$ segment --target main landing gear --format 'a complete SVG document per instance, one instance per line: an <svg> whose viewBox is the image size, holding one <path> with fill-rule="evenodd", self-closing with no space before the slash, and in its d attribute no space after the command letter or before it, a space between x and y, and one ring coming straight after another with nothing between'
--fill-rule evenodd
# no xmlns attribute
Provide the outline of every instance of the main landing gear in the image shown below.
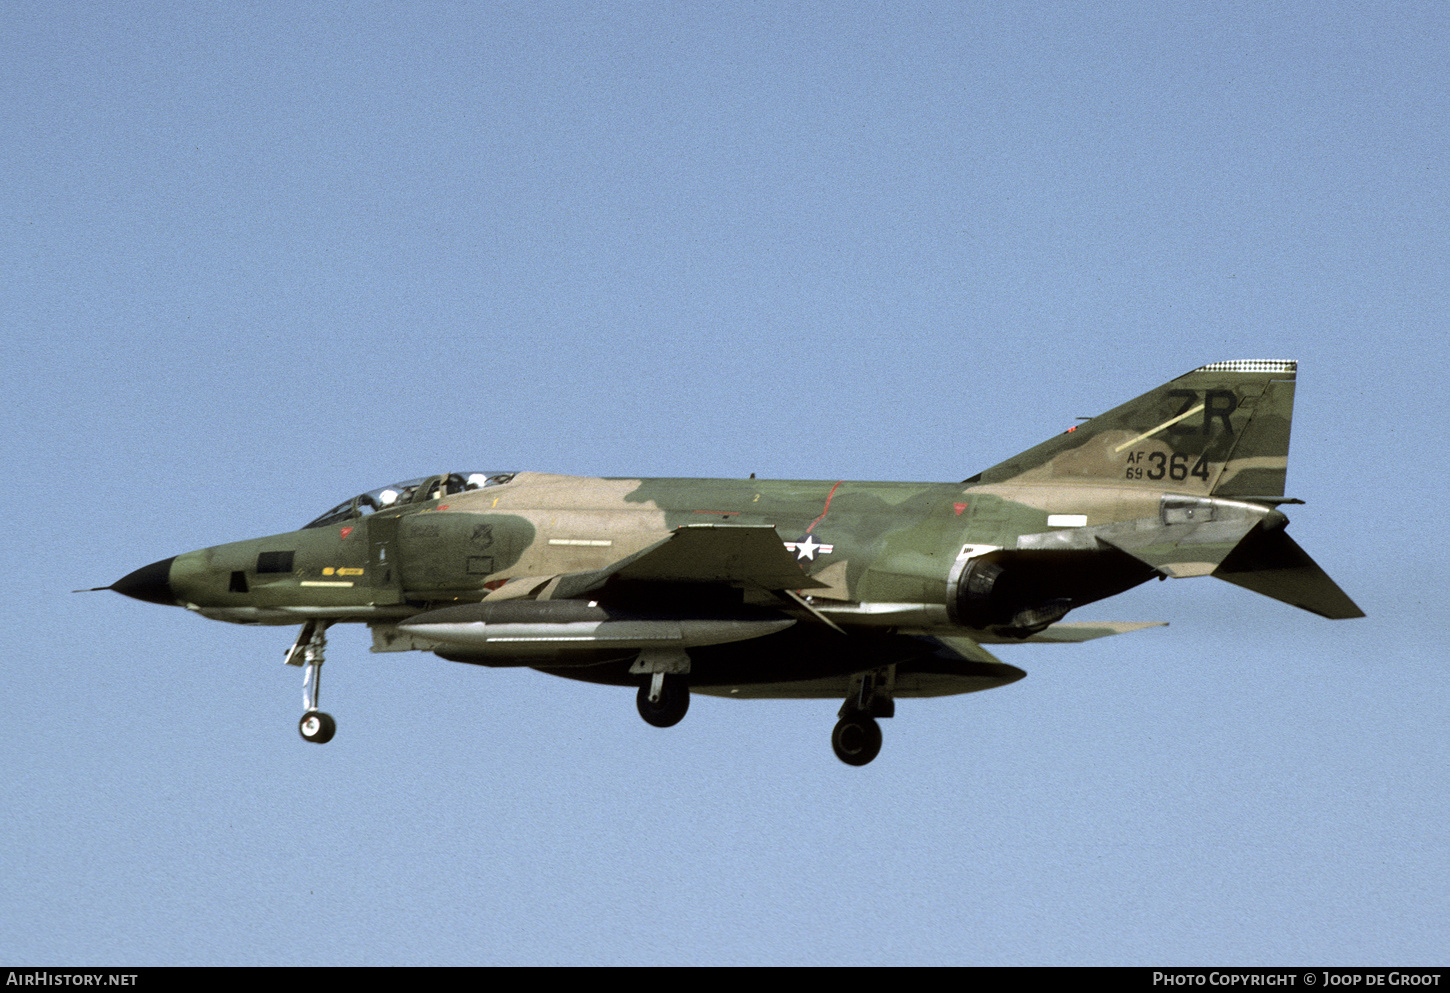
<svg viewBox="0 0 1450 993"><path fill-rule="evenodd" d="M849 765L861 766L870 762L879 754L883 741L882 730L874 718L863 714L852 714L840 719L832 731L832 747L839 759Z"/></svg>
<svg viewBox="0 0 1450 993"><path fill-rule="evenodd" d="M681 721L689 708L689 692L687 678L690 671L690 658L683 650L648 649L641 652L630 668L630 674L646 676L637 694L637 707L642 718L651 725L662 728L671 727Z"/></svg>
<svg viewBox="0 0 1450 993"><path fill-rule="evenodd" d="M646 684L641 686L637 695L637 707L642 718L651 725L662 728L670 727L682 721L689 707L689 690L684 676L654 673Z"/></svg>
<svg viewBox="0 0 1450 993"><path fill-rule="evenodd" d="M876 719L894 717L894 687L895 665L860 674L854 678L851 692L847 697L839 713L839 720L832 733L832 746L838 758L848 765L861 766L868 764L880 753L883 740L881 729Z"/></svg>
<svg viewBox="0 0 1450 993"><path fill-rule="evenodd" d="M304 667L303 703L304 713L299 722L299 732L305 740L320 744L330 741L336 733L336 722L332 716L319 710L320 671L324 661L326 644L325 631L329 622L313 620L306 623L293 646L286 653L285 664Z"/></svg>

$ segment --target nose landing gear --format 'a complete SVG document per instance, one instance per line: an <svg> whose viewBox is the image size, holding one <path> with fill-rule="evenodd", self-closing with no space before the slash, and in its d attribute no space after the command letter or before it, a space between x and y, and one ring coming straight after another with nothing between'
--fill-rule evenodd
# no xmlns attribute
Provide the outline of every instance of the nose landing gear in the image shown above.
<svg viewBox="0 0 1450 993"><path fill-rule="evenodd" d="M299 722L299 732L305 740L320 744L330 741L336 733L336 722L332 716L317 709L320 690L320 671L325 659L325 631L329 621L309 621L303 627L296 642L286 653L285 664L304 667L303 703L305 712Z"/></svg>
<svg viewBox="0 0 1450 993"><path fill-rule="evenodd" d="M336 723L333 717L326 713L314 710L303 714L299 722L299 731L302 737L309 741L321 744L330 741L334 736L336 729Z"/></svg>

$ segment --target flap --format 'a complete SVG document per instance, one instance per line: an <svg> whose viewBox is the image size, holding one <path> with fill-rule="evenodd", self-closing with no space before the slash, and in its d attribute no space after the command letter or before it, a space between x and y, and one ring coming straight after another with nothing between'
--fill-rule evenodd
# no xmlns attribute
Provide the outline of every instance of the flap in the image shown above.
<svg viewBox="0 0 1450 993"><path fill-rule="evenodd" d="M993 655L972 639L964 636L941 636L930 639L943 646L953 654L967 661L997 665L1002 665L1002 661Z"/></svg>
<svg viewBox="0 0 1450 993"><path fill-rule="evenodd" d="M1152 627L1167 626L1167 622L1143 622L1087 621L1085 622L1059 622L1022 640L1038 643L1078 643L1105 637L1137 631Z"/></svg>

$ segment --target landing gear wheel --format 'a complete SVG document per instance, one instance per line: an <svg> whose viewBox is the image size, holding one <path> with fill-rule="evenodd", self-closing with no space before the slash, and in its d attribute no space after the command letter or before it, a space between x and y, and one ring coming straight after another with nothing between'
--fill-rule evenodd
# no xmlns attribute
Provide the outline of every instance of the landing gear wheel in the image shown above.
<svg viewBox="0 0 1450 993"><path fill-rule="evenodd" d="M853 714L841 719L834 728L832 735L832 746L838 758L848 765L861 766L868 764L878 755L882 746L882 734L879 724L870 716L863 714Z"/></svg>
<svg viewBox="0 0 1450 993"><path fill-rule="evenodd" d="M689 688L683 676L672 674L665 674L658 701L650 701L651 679L647 679L637 694L637 707L642 718L651 725L662 728L670 727L682 721L689 707Z"/></svg>
<svg viewBox="0 0 1450 993"><path fill-rule="evenodd" d="M308 741L320 744L330 741L336 733L336 723L333 717L326 713L318 711L309 711L303 715L299 723L299 731L302 737Z"/></svg>

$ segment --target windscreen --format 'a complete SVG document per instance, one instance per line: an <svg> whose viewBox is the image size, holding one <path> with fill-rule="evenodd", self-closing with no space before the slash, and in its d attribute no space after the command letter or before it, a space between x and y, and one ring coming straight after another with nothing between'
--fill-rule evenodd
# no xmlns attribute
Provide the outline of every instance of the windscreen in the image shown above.
<svg viewBox="0 0 1450 993"><path fill-rule="evenodd" d="M504 484L512 480L515 474L511 472L480 472L476 471L441 474L416 478L370 490L344 501L305 525L303 529L321 527L356 518L395 506L423 502L456 493Z"/></svg>

